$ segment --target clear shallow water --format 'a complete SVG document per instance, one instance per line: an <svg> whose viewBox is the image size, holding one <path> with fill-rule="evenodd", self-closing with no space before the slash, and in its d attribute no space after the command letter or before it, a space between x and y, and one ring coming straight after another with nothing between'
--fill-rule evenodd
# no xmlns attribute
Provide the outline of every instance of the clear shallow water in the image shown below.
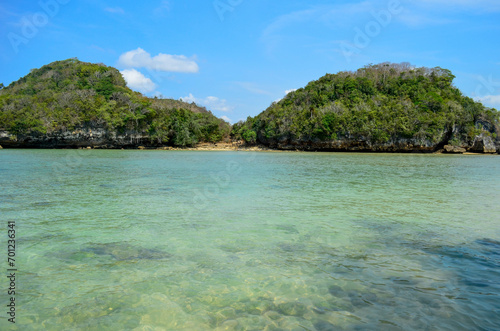
<svg viewBox="0 0 500 331"><path fill-rule="evenodd" d="M500 158L493 156L386 155L364 154L201 152L127 151L71 151L1 150L0 155L0 212L4 224L11 219L17 222L18 286L18 318L16 326L19 330L434 330L499 330L500 320ZM2 312L0 330L14 330ZM6 290L8 280L2 276L1 287ZM6 291L2 290L0 298L7 303Z"/></svg>

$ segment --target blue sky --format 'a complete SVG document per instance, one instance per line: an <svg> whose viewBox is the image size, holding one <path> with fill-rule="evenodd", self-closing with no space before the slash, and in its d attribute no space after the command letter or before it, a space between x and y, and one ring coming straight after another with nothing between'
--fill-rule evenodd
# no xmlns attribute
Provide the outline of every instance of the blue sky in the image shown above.
<svg viewBox="0 0 500 331"><path fill-rule="evenodd" d="M417 66L450 68L457 77L454 83L467 95L482 100L487 106L500 108L500 0L386 0L348 1L298 0L276 1L250 0L165 0L151 1L53 0L0 2L0 81L7 85L25 75L33 68L38 68L53 61L76 57L82 61L100 63L116 67L124 74L131 88L150 96L157 95L190 101L206 106L216 115L234 122L259 113L291 90L302 87L327 73L356 69L370 63L391 62L409 62Z"/></svg>

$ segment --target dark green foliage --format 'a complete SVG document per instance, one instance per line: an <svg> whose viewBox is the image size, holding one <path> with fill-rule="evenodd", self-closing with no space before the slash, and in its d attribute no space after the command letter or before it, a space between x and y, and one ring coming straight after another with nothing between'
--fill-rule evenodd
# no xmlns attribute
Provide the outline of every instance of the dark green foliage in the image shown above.
<svg viewBox="0 0 500 331"><path fill-rule="evenodd" d="M455 76L448 70L440 68L415 68L407 63L397 64L384 63L376 65L369 65L355 72L341 72L337 74L329 74L288 95L254 118L248 118L246 122L241 122L234 125L231 134L234 139L242 139L249 143L260 142L266 144L290 141L324 141L348 138L369 141L373 143L384 143L401 138L408 138L435 143L439 142L445 134L454 130L455 138L464 141L469 141L483 129L475 127L478 120L482 120L487 123L498 123L499 114L496 110L487 108L462 94L452 83Z"/></svg>
<svg viewBox="0 0 500 331"><path fill-rule="evenodd" d="M120 132L131 130L150 134L152 144L167 144L179 146L190 146L200 142L218 142L229 137L230 125L203 108L175 100L155 98L151 99L129 89L119 71L101 64L82 63L76 59L69 59L64 61L55 62L38 69L34 69L26 76L0 90L0 129L4 129L16 134L48 133L59 130L70 130L80 126L97 126Z"/></svg>
<svg viewBox="0 0 500 331"><path fill-rule="evenodd" d="M115 88L111 76L106 76L102 78L101 78L97 84L96 85L96 91L97 93L106 97L106 99L110 99L109 98L115 90Z"/></svg>

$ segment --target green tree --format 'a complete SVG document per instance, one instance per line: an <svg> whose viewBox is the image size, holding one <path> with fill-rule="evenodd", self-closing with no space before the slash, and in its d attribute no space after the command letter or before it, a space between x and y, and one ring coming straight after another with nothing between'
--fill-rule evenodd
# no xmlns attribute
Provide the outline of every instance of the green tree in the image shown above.
<svg viewBox="0 0 500 331"><path fill-rule="evenodd" d="M394 64L389 62L375 65L369 65L354 72L340 72L336 74L328 74L300 89L296 90L255 117L234 125L231 134L234 139L243 139L249 143L261 143L275 146L286 141L292 141L300 145L345 138L372 143L385 143L399 138L418 140L417 143L428 141L435 142L446 142L450 135L464 143L472 139L481 130L493 135L499 123L497 111L489 109L462 94L452 83L455 77L449 70L440 68L415 68L408 63Z"/></svg>
<svg viewBox="0 0 500 331"><path fill-rule="evenodd" d="M61 130L72 130L77 127L95 127L104 128L111 132L119 132L132 131L139 135L149 135L151 145L174 144L178 146L187 146L195 144L200 141L217 142L227 138L230 130L229 124L218 118L204 108L177 100L156 98L151 99L131 90L127 87L121 74L117 69L100 64L86 63L73 59L50 63L39 69L34 69L27 75L6 87L1 84L0 103L0 127L9 130L15 134L43 134Z"/></svg>

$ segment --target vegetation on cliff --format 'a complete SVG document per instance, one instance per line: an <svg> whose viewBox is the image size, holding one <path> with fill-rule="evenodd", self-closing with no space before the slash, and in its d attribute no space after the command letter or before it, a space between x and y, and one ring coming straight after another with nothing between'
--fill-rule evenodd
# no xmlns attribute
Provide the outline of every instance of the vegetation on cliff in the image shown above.
<svg viewBox="0 0 500 331"><path fill-rule="evenodd" d="M41 135L83 127L100 127L112 132L134 131L148 135L152 144L162 145L189 146L201 142L218 142L229 136L230 125L203 108L176 100L152 98L148 98L128 88L121 74L117 69L100 64L83 63L74 58L45 65L41 69L34 69L26 76L0 89L0 128L17 135Z"/></svg>
<svg viewBox="0 0 500 331"><path fill-rule="evenodd" d="M385 144L404 139L435 144L471 144L475 137L480 134L490 135L494 140L500 114L494 109L490 109L462 94L452 83L455 76L448 70L440 68L416 68L407 63L397 64L385 63L367 66L354 72L341 72L337 74L328 74L316 81L311 82L305 87L290 93L283 99L274 103L266 110L254 118L249 117L246 121L233 125L232 138L242 139L249 143L260 143L273 146L282 143L306 144L321 141L352 140L364 141L370 144Z"/></svg>

